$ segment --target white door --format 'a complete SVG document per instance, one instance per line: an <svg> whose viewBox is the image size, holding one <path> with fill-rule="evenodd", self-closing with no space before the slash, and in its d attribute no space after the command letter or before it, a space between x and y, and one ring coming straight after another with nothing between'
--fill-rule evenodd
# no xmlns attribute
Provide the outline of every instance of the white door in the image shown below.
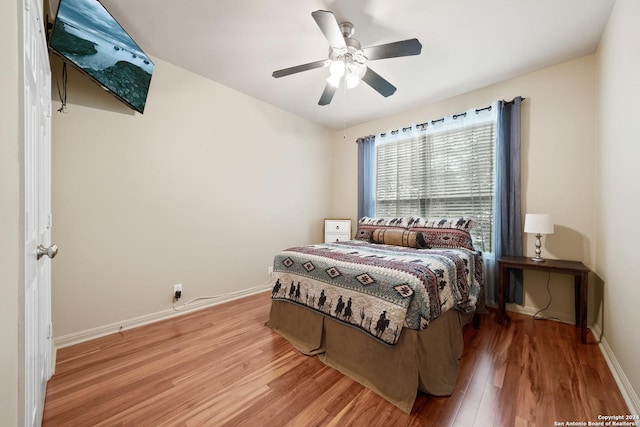
<svg viewBox="0 0 640 427"><path fill-rule="evenodd" d="M23 322L24 328L24 416L25 426L40 426L42 421L46 384L51 375L52 333L51 320L51 259L58 250L51 243L51 201L50 197L51 141L50 131L51 101L51 74L48 60L41 5L37 0L23 0L23 12L24 118L24 174L25 278Z"/></svg>

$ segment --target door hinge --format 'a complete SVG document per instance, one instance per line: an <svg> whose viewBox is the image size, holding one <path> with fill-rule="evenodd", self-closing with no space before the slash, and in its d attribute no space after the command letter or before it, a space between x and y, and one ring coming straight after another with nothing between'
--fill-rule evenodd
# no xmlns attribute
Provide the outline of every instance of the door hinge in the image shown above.
<svg viewBox="0 0 640 427"><path fill-rule="evenodd" d="M48 332L47 339L51 339L53 334L52 325L52 323L49 323L48 325L48 329L47 334Z"/></svg>
<svg viewBox="0 0 640 427"><path fill-rule="evenodd" d="M50 211L47 218L47 223L46 227L47 229L51 229L52 227L52 214Z"/></svg>

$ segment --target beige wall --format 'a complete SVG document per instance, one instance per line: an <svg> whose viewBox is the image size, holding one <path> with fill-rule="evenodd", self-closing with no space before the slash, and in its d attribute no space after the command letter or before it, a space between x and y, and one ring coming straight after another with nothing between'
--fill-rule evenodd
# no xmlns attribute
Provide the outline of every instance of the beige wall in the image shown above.
<svg viewBox="0 0 640 427"><path fill-rule="evenodd" d="M522 105L522 187L523 213L553 213L555 224L555 234L543 237L543 255L552 258L580 260L590 267L594 267L594 165L595 57L592 55L564 63L404 113L384 118L335 133L334 138L336 162L334 215L357 219L357 150L355 138L437 118L474 108L487 106L497 99L510 100L519 94L527 99ZM567 276L555 275L551 278L553 300L546 315L558 317L566 321L573 321L573 279ZM511 305L510 309L533 313L547 304L546 275L528 271L525 276L524 308ZM534 255L534 240L525 235L526 254ZM600 304L591 297L590 314L595 313Z"/></svg>
<svg viewBox="0 0 640 427"><path fill-rule="evenodd" d="M171 313L173 283L183 283L183 302L199 296L222 296L265 284L275 252L289 246L322 241L323 220L330 210L331 134L317 125L158 59L144 115L136 114L76 71L69 68L68 111L53 116L53 238L60 251L53 265L53 322L55 339L151 315ZM60 76L60 61L54 60L53 71L54 112L59 106L55 81Z"/></svg>
<svg viewBox="0 0 640 427"><path fill-rule="evenodd" d="M21 370L19 366L19 324L21 293L23 283L22 268L21 220L22 212L20 197L21 170L20 161L22 151L21 136L21 90L20 68L18 52L18 38L22 16L18 8L18 2L9 2L3 4L0 16L0 57L2 61L0 68L0 133L0 243L0 291L2 295L0 302L0 368L0 424L11 426L19 425L18 416L21 407L19 403L19 378Z"/></svg>
<svg viewBox="0 0 640 427"><path fill-rule="evenodd" d="M611 15L597 53L598 83L597 87L599 124L596 152L597 163L596 176L596 242L595 271L604 283L604 314L602 325L604 336L603 345L614 355L613 366L622 370L626 376L625 380L637 392L629 396L637 414L640 412L640 401L638 397L640 390L640 341L638 337L640 289L640 275L637 268L637 253L640 231L634 220L640 209L639 191L640 187L640 134L637 117L640 113L640 53L637 45L640 35L637 19L640 15L640 3L635 0L617 0Z"/></svg>

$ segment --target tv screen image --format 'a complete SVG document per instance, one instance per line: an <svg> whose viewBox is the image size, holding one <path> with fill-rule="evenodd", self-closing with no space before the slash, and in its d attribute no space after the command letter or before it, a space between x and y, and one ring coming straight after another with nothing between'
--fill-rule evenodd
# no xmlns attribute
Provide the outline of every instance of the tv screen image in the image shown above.
<svg viewBox="0 0 640 427"><path fill-rule="evenodd" d="M48 44L52 51L90 76L101 86L115 95L126 104L140 113L144 112L148 92L155 65L98 0L60 0L56 21Z"/></svg>

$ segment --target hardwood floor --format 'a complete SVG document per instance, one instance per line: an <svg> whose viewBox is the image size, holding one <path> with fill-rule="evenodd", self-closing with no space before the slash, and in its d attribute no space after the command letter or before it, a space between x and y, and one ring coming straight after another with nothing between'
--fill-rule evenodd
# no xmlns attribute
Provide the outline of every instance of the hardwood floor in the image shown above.
<svg viewBox="0 0 640 427"><path fill-rule="evenodd" d="M449 397L433 397L419 393L411 415L406 414L367 389L320 362L317 357L304 356L264 325L269 316L270 292L263 293L59 350L55 374L48 384L43 426L219 426L312 426L327 425L400 426L554 426L554 422L581 421L598 421L598 415L627 415L628 410L600 351L590 334L587 346L580 343L579 331L574 326L550 321L533 321L531 317L511 313L511 322L505 326L497 325L494 312L482 316L480 329L465 328L465 347L455 392Z"/></svg>

